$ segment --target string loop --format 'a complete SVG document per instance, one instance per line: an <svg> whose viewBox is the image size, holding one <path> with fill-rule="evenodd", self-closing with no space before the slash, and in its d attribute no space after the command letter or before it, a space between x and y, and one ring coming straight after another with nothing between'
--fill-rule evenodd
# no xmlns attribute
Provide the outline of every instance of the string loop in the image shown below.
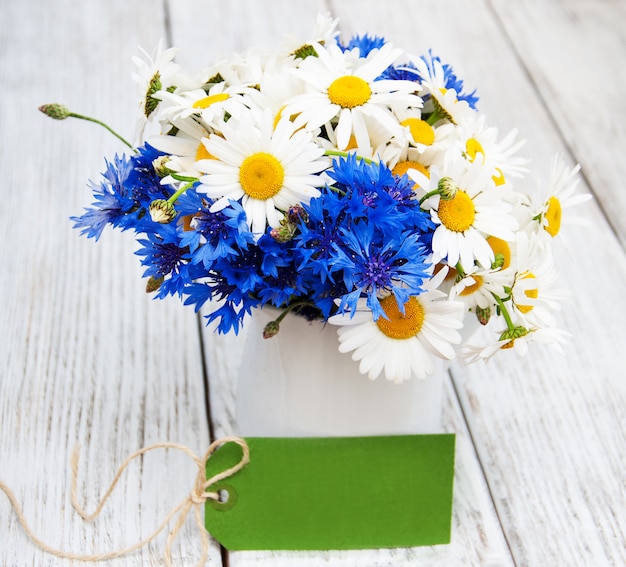
<svg viewBox="0 0 626 567"><path fill-rule="evenodd" d="M165 528L171 520L177 517L175 524L168 534L164 551L165 562L168 567L172 567L171 548L189 513L193 507L195 521L201 536L202 552L197 567L201 567L206 562L209 548L209 535L205 528L202 513L202 506L207 499L219 500L219 494L208 490L215 484L235 474L248 464L250 460L249 448L244 439L237 437L226 437L212 442L203 458L198 457L191 449L184 445L168 442L151 445L134 452L122 463L110 485L93 512L87 513L79 502L77 492L77 484L79 453L79 446L72 453L70 462L72 479L71 486L71 498L72 506L84 521L91 521L99 515L122 475L131 462L138 457L156 449L170 449L182 451L194 461L198 469L194 485L189 494L179 504L174 507L155 531L148 537L133 545L121 549L95 554L79 554L56 549L41 541L33 532L25 518L22 509L13 492L4 482L0 480L0 489L6 494L23 530L34 543L45 552L60 558L89 562L97 562L124 556L140 549L155 539ZM228 443L236 443L242 450L242 458L235 465L206 479L206 464L214 452L221 446Z"/></svg>

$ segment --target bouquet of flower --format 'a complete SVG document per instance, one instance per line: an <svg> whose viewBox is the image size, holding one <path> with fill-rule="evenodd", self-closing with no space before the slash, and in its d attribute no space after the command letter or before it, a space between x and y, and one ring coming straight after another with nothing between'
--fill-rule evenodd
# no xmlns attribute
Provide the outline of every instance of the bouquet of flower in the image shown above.
<svg viewBox="0 0 626 567"><path fill-rule="evenodd" d="M515 155L521 146L514 131L501 139L476 108L477 96L433 53L411 56L380 37L356 36L344 44L335 30L337 22L323 15L310 41L267 52L253 49L218 63L193 77L174 64L175 49L160 50L146 60L136 59L141 98L136 140L131 153L108 162L102 180L91 184L95 202L73 221L82 234L98 239L106 225L135 231L149 291L161 298L176 294L198 310L205 305L219 332L237 332L257 307L276 307L278 317L264 329L266 338L276 334L287 312L337 326L339 351L352 354L362 374L399 381L432 373L432 356L450 359L458 352L468 360L486 359L503 348L525 353L529 340L559 345L567 334L556 328L554 314L564 294L554 289L555 271L550 247L560 228L563 209L588 197L574 195L576 169L569 171L558 158L539 199L517 192L513 183L526 173L525 160ZM493 341L479 346L461 345L461 329L476 322L493 329ZM40 109L55 118L80 117L61 105L45 105Z"/></svg>

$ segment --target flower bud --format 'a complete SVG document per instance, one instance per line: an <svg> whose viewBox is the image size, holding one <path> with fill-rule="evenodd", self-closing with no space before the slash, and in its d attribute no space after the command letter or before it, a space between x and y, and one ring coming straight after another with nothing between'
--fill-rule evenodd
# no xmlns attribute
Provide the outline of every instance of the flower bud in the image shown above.
<svg viewBox="0 0 626 567"><path fill-rule="evenodd" d="M152 201L149 207L149 211L152 221L163 224L170 223L176 216L176 211L174 207L170 202L163 199L159 199Z"/></svg>
<svg viewBox="0 0 626 567"><path fill-rule="evenodd" d="M289 208L287 215L290 222L295 223L301 221L305 223L308 222L309 218L307 213L305 209L299 204L295 204Z"/></svg>
<svg viewBox="0 0 626 567"><path fill-rule="evenodd" d="M489 306L485 308L481 308L476 305L475 312L476 316L481 325L486 325L489 321L491 314L491 309Z"/></svg>
<svg viewBox="0 0 626 567"><path fill-rule="evenodd" d="M146 285L146 293L151 293L158 290L163 282L164 281L164 277L157 278L153 276L151 276L148 280L147 284Z"/></svg>
<svg viewBox="0 0 626 567"><path fill-rule="evenodd" d="M157 175L162 178L174 172L168 168L166 164L171 160L170 156L164 155L153 160L152 165Z"/></svg>
<svg viewBox="0 0 626 567"><path fill-rule="evenodd" d="M266 339L271 338L279 332L280 328L280 324L276 321L272 321L267 323L263 331L263 338Z"/></svg>
<svg viewBox="0 0 626 567"><path fill-rule="evenodd" d="M71 116L71 112L66 106L56 103L51 103L42 105L38 108L41 112L54 119L59 120L63 120Z"/></svg>
<svg viewBox="0 0 626 567"><path fill-rule="evenodd" d="M293 237L295 233L296 228L294 224L287 222L281 221L281 225L277 228L273 228L270 232L270 236L280 243L285 243L290 241Z"/></svg>
<svg viewBox="0 0 626 567"><path fill-rule="evenodd" d="M457 185L452 178L448 177L443 177L439 180L437 189L442 199L446 200L450 200L454 198L458 189Z"/></svg>
<svg viewBox="0 0 626 567"><path fill-rule="evenodd" d="M285 243L291 241L296 232L298 223L301 220L307 223L308 216L302 205L297 204L290 207L288 211L280 222L280 226L272 229L269 234L279 243Z"/></svg>

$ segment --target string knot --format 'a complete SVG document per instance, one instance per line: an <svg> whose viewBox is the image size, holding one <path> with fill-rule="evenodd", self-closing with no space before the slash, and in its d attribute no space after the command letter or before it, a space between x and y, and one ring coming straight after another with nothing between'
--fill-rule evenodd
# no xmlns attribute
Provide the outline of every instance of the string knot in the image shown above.
<svg viewBox="0 0 626 567"><path fill-rule="evenodd" d="M92 514L87 514L78 501L77 493L78 447L74 451L71 458L71 468L72 478L71 497L72 505L78 514L86 521L92 520L98 516L126 468L136 458L150 451L161 448L180 450L193 459L198 469L195 484L187 497L172 509L160 526L148 537L136 544L122 549L91 555L83 555L55 549L42 542L33 532L26 521L21 508L12 491L0 480L0 488L7 496L24 531L36 545L49 554L62 558L81 561L102 561L127 555L143 547L155 539L176 516L176 522L169 532L164 552L165 563L168 567L172 566L171 547L192 508L196 523L201 536L202 548L201 557L197 565L199 567L205 564L208 555L209 541L208 533L205 528L202 513L202 506L208 499L220 500L219 493L209 491L210 487L235 474L249 463L250 457L249 449L245 440L237 437L226 437L212 443L203 458L199 458L192 450L183 445L172 443L160 443L143 448L130 455L119 468L111 484ZM206 466L209 459L218 448L226 443L235 443L240 446L242 453L240 462L206 480Z"/></svg>

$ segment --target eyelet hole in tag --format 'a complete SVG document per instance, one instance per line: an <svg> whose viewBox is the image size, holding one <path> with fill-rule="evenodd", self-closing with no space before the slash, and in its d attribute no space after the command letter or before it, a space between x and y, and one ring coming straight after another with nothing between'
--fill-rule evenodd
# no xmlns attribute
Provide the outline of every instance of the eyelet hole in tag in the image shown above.
<svg viewBox="0 0 626 567"><path fill-rule="evenodd" d="M231 485L223 481L217 483L211 487L211 491L217 493L220 498L216 500L212 499L207 499L207 505L211 506L214 510L224 512L232 509L236 504L238 500L238 491Z"/></svg>

